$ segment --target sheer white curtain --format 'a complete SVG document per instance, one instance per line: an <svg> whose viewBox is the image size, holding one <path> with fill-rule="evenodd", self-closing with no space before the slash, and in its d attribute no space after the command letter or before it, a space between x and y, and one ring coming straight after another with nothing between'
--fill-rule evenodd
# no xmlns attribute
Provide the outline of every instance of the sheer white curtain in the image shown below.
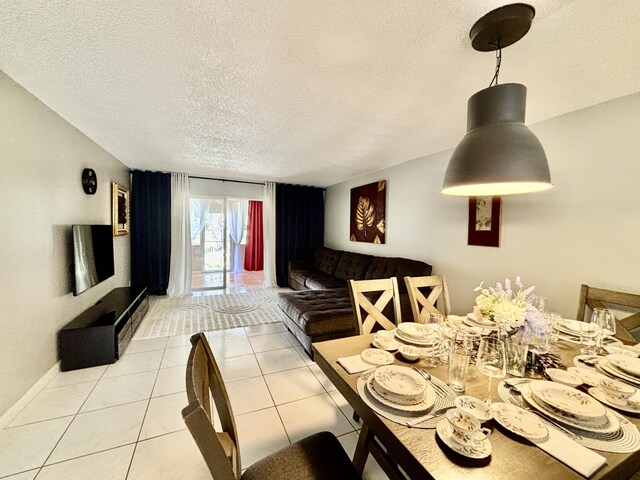
<svg viewBox="0 0 640 480"><path fill-rule="evenodd" d="M189 188L189 175L178 173L171 173L171 250L169 280L167 292L168 296L182 296L191 294L192 263Z"/></svg>
<svg viewBox="0 0 640 480"><path fill-rule="evenodd" d="M264 241L264 281L263 285L268 288L277 286L275 256L276 258L275 225L275 212L276 184L272 182L266 182L263 191L263 219Z"/></svg>
<svg viewBox="0 0 640 480"><path fill-rule="evenodd" d="M193 242L201 233L205 226L207 215L211 208L212 200L204 199L190 199L190 210L191 232L191 241Z"/></svg>
<svg viewBox="0 0 640 480"><path fill-rule="evenodd" d="M231 238L231 250L230 261L231 259L230 272L236 272L243 271L243 261L242 248L240 244L242 239L247 219L247 213L248 205L247 201L229 199L227 204L228 220L228 231Z"/></svg>

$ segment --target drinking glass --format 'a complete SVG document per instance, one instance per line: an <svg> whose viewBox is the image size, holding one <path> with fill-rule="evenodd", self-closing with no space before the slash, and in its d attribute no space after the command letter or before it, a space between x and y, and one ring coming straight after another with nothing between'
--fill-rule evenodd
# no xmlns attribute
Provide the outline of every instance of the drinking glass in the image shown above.
<svg viewBox="0 0 640 480"><path fill-rule="evenodd" d="M433 313L434 314L429 314L424 317L424 325L430 325L435 336L436 336L434 344L426 348L425 363L426 367L437 367L439 364L439 359L440 351L443 335L443 325L444 319L442 315Z"/></svg>
<svg viewBox="0 0 640 480"><path fill-rule="evenodd" d="M492 402L491 393L493 378L502 378L506 376L506 360L504 344L502 340L492 337L483 337L480 342L476 363L478 370L489 377L488 390L487 397L485 401L489 406Z"/></svg>
<svg viewBox="0 0 640 480"><path fill-rule="evenodd" d="M528 333L527 337L529 342L529 350L531 353L532 360L531 377L536 378L540 378L542 375L536 371L536 353L538 356L548 352L549 348L548 325L544 320L528 325Z"/></svg>
<svg viewBox="0 0 640 480"><path fill-rule="evenodd" d="M614 316L610 313L608 309L604 308L595 307L592 312L590 323L598 325L600 328L600 334L598 337L596 347L598 351L602 349L603 337L605 336L612 336L616 334L616 321Z"/></svg>
<svg viewBox="0 0 640 480"><path fill-rule="evenodd" d="M473 356L474 351L477 351L478 346L482 337L479 333L470 330L462 329L457 332L455 340L455 346L461 348L469 357ZM467 376L469 380L473 380L477 378L477 374L471 363L468 369Z"/></svg>
<svg viewBox="0 0 640 480"><path fill-rule="evenodd" d="M562 322L562 317L559 313L553 312L544 312L545 321L547 322L549 343L554 344L559 340L559 333L558 327Z"/></svg>
<svg viewBox="0 0 640 480"><path fill-rule="evenodd" d="M600 336L599 333L600 328L597 324L585 322L580 322L580 352L583 354L587 354L592 355L596 353L597 339Z"/></svg>
<svg viewBox="0 0 640 480"><path fill-rule="evenodd" d="M510 338L505 341L505 351L507 364L506 369L508 374L518 377L524 377L526 369L526 365L528 350L528 346L526 343L522 343L515 338Z"/></svg>
<svg viewBox="0 0 640 480"><path fill-rule="evenodd" d="M453 349L449 354L449 363L448 367L449 381L448 383L452 390L459 393L464 391L466 387L466 382L467 370L469 362L469 357L463 349Z"/></svg>

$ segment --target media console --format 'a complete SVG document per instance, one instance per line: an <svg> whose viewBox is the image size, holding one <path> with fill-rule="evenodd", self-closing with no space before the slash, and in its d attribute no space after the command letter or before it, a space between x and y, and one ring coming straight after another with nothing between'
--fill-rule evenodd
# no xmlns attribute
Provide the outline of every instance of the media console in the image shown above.
<svg viewBox="0 0 640 480"><path fill-rule="evenodd" d="M58 340L58 351L61 362L61 370L66 371L106 364L114 363L125 349L141 322L149 307L148 293L146 288L137 293L128 287L114 289L100 300L96 304L85 311L60 330Z"/></svg>

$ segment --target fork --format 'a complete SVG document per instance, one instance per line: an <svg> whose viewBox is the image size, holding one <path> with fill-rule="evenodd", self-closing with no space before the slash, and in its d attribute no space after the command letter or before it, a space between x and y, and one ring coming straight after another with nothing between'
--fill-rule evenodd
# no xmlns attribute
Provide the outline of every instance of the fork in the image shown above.
<svg viewBox="0 0 640 480"><path fill-rule="evenodd" d="M412 366L411 368L419 374L426 380L429 381L437 395L442 398L448 397L448 393L439 385L432 381L431 375L427 372L419 368Z"/></svg>

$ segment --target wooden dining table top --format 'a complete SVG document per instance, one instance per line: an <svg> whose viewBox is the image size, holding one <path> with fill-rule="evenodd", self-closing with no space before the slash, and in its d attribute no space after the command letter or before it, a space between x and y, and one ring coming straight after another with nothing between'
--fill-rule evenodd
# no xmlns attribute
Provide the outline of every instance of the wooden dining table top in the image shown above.
<svg viewBox="0 0 640 480"><path fill-rule="evenodd" d="M491 435L492 453L488 458L480 460L468 459L450 450L437 436L435 429L410 428L391 421L375 413L359 396L357 390L358 374L350 374L337 362L338 358L355 355L370 347L373 335L369 334L313 343L314 359L317 364L368 426L370 430L388 450L390 455L412 479L508 479L512 480L579 479L584 477L528 441L505 430L492 421L486 424L492 431ZM606 464L589 478L593 479L627 479L640 469L640 451L629 454L595 451L606 458ZM481 397L487 393L488 378L476 370L476 379L468 380L465 395ZM573 357L579 354L579 346L560 340L555 346L563 364L568 367L573 365ZM431 374L446 382L448 377L447 365L427 369ZM492 388L493 401L501 401L497 392L498 381L494 381ZM395 354L395 363L399 365L414 365L401 359L401 355ZM640 418L626 414L626 418L639 427ZM425 368L422 360L417 366Z"/></svg>

